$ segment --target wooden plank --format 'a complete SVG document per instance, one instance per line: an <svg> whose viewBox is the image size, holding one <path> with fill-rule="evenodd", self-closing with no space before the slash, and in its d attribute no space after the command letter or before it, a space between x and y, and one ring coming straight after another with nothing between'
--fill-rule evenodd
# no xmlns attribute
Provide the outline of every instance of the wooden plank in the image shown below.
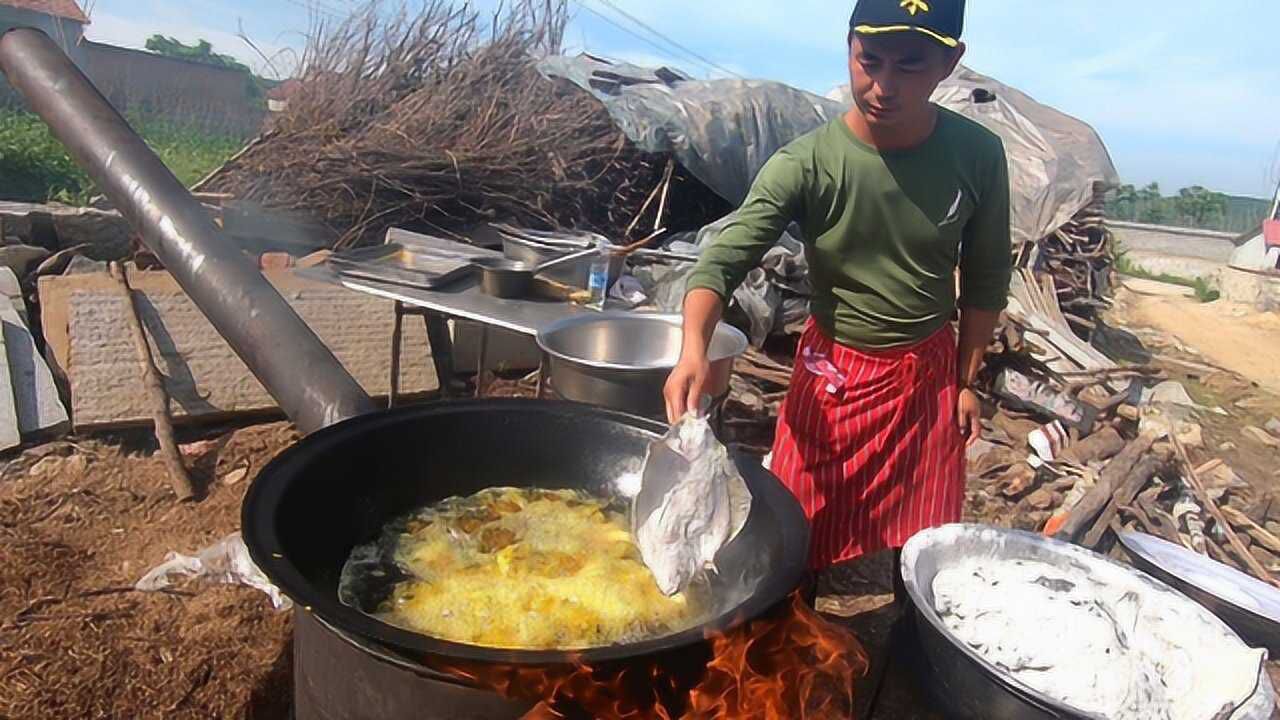
<svg viewBox="0 0 1280 720"><path fill-rule="evenodd" d="M1091 462L1108 460L1123 450L1126 444L1124 439L1116 429L1107 427L1069 446L1062 452L1058 459L1065 462L1070 462L1083 467Z"/></svg>
<svg viewBox="0 0 1280 720"><path fill-rule="evenodd" d="M1145 508L1149 505L1140 500L1132 505L1121 508L1135 517L1144 531L1181 547L1182 541L1175 528L1171 529L1148 514Z"/></svg>
<svg viewBox="0 0 1280 720"><path fill-rule="evenodd" d="M1041 337L1067 360L1085 370L1102 370L1116 368L1115 363L1093 347L1076 336L1063 316L1055 294L1051 296L1044 292L1031 271L1023 270L1013 275L1011 286L1011 309ZM1060 371L1070 371L1071 368L1052 367ZM1052 280L1048 279L1048 288L1053 289Z"/></svg>
<svg viewBox="0 0 1280 720"><path fill-rule="evenodd" d="M1141 503L1146 513L1153 522L1164 530L1162 535L1171 541L1181 545L1189 550L1196 551L1188 537L1181 533L1179 523L1171 514L1160 507L1154 501Z"/></svg>
<svg viewBox="0 0 1280 720"><path fill-rule="evenodd" d="M1134 440L1108 464L1101 474L1097 483L1073 509L1054 535L1057 539L1073 542L1081 536L1111 501L1119 485L1150 450L1156 438L1154 434L1146 433Z"/></svg>
<svg viewBox="0 0 1280 720"><path fill-rule="evenodd" d="M69 419L50 369L38 351L33 337L24 321L7 297L0 297L0 318L7 362L7 372L5 376L11 384L18 430L26 438L43 438L63 432L69 427Z"/></svg>
<svg viewBox="0 0 1280 720"><path fill-rule="evenodd" d="M1201 504L1211 515L1225 535L1231 548L1252 574L1260 580L1280 589L1280 583L1248 550L1240 540L1231 524L1227 521L1218 505L1208 494L1193 465L1190 460L1185 448L1175 434L1170 434L1170 439L1182 464L1188 485Z"/></svg>
<svg viewBox="0 0 1280 720"><path fill-rule="evenodd" d="M1084 537L1080 545L1089 548L1097 548L1105 535L1115 521L1120 508L1131 504L1135 498L1157 473L1164 463L1164 459L1155 455L1148 455L1135 464L1129 474L1123 481L1092 527Z"/></svg>
<svg viewBox="0 0 1280 720"><path fill-rule="evenodd" d="M73 424L79 430L145 425L151 420L126 323L126 306L113 279L105 273L40 278L42 321L51 356L70 382ZM243 414L278 411L276 403L166 272L130 272L130 280L156 363L165 378L165 390L173 401L173 421L212 420ZM394 321L392 302L298 277L288 270L265 273L268 279L372 397L385 396L389 388L390 338ZM425 331L419 322L405 325L401 392L419 393L437 388L434 368L420 348L427 347ZM273 348L275 352L289 353L290 348Z"/></svg>
<svg viewBox="0 0 1280 720"><path fill-rule="evenodd" d="M1274 554L1280 554L1280 539L1255 522L1244 513L1228 505L1222 505L1220 508L1223 515L1235 528L1242 529L1249 534L1253 541ZM1203 471L1197 470L1198 475Z"/></svg>

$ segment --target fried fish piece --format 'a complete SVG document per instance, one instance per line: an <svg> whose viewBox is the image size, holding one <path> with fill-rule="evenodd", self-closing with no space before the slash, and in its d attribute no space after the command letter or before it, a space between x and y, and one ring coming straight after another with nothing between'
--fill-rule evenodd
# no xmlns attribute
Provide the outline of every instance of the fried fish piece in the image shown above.
<svg viewBox="0 0 1280 720"><path fill-rule="evenodd" d="M488 555L512 545L517 541L518 537L514 531L508 528L491 526L485 528L480 535L480 550Z"/></svg>

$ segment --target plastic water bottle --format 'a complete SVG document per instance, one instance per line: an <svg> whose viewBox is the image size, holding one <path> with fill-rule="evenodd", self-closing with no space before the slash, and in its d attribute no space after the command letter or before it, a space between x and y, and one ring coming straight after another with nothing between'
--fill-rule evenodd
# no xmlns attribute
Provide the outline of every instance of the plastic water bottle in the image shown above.
<svg viewBox="0 0 1280 720"><path fill-rule="evenodd" d="M589 307L603 311L607 295L611 254L611 245L605 238L601 238L597 241L596 254L592 259L589 271L588 288L590 295Z"/></svg>

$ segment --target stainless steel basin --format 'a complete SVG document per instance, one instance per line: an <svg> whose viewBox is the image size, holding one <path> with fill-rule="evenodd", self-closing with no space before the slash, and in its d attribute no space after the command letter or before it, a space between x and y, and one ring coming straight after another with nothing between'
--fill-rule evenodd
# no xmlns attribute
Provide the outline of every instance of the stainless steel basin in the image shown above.
<svg viewBox="0 0 1280 720"><path fill-rule="evenodd" d="M538 335L537 342L545 355L553 390L566 399L657 417L666 415L662 391L667 378L679 359L682 343L682 319L679 314L607 313L576 315L553 324ZM708 391L714 398L728 393L733 360L747 350L747 336L731 326L721 323L713 336L709 354L712 364Z"/></svg>
<svg viewBox="0 0 1280 720"><path fill-rule="evenodd" d="M950 565L973 559L996 561L1035 560L1059 567L1072 566L1102 582L1131 583L1135 580L1151 593L1172 595L1191 606L1192 602L1164 584L1140 572L1085 549L1033 533L973 525L956 524L923 531L908 541L902 552L901 570L906 589L914 607L914 616L924 654L924 673L932 679L935 696L948 702L948 716L966 720L1107 720L1071 707L1024 684L956 637L937 613L933 585L937 572ZM1264 663L1260 663L1258 684L1252 697L1230 717L1234 720L1252 720L1269 717L1276 697ZM1232 630L1206 610L1201 615L1203 621L1229 635Z"/></svg>

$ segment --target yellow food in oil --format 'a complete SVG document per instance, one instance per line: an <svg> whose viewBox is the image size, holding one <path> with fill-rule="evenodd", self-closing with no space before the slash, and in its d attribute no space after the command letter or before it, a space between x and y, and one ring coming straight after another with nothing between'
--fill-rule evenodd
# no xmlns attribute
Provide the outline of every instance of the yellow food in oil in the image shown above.
<svg viewBox="0 0 1280 720"><path fill-rule="evenodd" d="M384 618L398 625L442 639L495 648L518 649L582 649L647 638L689 626L696 611L685 595L663 596L641 558L622 515L610 511L603 501L578 492L511 489L491 489L462 500L452 500L409 521L396 550L396 562L414 578L398 584L383 608Z"/></svg>

